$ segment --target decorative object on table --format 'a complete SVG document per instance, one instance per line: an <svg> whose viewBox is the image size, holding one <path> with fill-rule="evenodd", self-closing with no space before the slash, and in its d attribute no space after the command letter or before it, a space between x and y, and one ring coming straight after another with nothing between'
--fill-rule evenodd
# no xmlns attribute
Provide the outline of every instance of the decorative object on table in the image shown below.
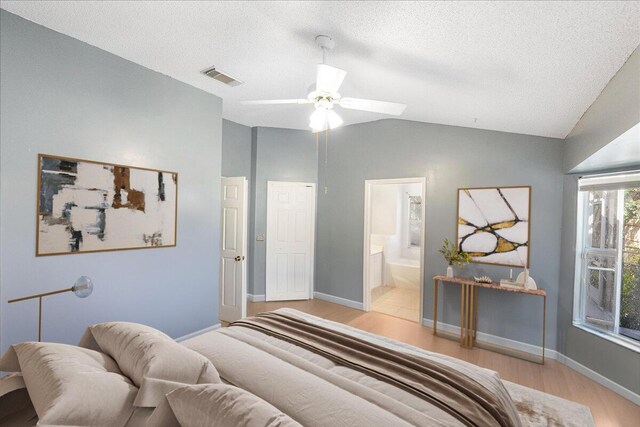
<svg viewBox="0 0 640 427"><path fill-rule="evenodd" d="M487 276L475 277L474 275L474 280L479 283L492 284L493 282L491 278Z"/></svg>
<svg viewBox="0 0 640 427"><path fill-rule="evenodd" d="M457 243L459 249L469 254L472 262L521 267L529 266L531 189L530 185L519 187L463 188L458 190Z"/></svg>
<svg viewBox="0 0 640 427"><path fill-rule="evenodd" d="M516 281L511 280L507 279L501 279L500 282L500 286L508 288L523 290L524 289L524 283L519 283Z"/></svg>
<svg viewBox="0 0 640 427"><path fill-rule="evenodd" d="M458 249L457 245L449 241L447 237L446 239L445 237L442 248L438 251L443 255L445 259L448 263L447 272L447 277L453 277L453 264L456 264L459 268L464 268L464 265L470 261L470 258L468 254Z"/></svg>
<svg viewBox="0 0 640 427"><path fill-rule="evenodd" d="M177 205L177 173L40 154L38 158L38 190L36 256L103 251L176 246Z"/></svg>
<svg viewBox="0 0 640 427"><path fill-rule="evenodd" d="M530 277L529 273L529 269L525 267L523 272L518 275L515 281L513 279L512 269L510 272L510 280L504 279L500 280L500 285L505 287L522 290L538 290L537 285L534 279Z"/></svg>
<svg viewBox="0 0 640 427"><path fill-rule="evenodd" d="M72 287L55 291L47 292L9 300L8 303L13 303L38 298L39 302L38 329L38 341L41 341L42 335L42 297L68 292L73 292L78 298L86 298L92 293L94 286L92 280L86 276L81 276L76 281Z"/></svg>
<svg viewBox="0 0 640 427"><path fill-rule="evenodd" d="M525 289L530 290L535 290L537 289L537 285L534 279L530 276L528 268L525 268L523 272L519 274L516 280L517 283L522 285Z"/></svg>

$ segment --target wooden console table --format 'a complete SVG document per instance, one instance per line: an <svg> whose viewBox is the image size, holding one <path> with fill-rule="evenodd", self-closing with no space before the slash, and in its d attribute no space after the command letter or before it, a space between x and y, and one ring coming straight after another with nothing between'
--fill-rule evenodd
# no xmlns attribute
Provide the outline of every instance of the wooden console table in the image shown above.
<svg viewBox="0 0 640 427"><path fill-rule="evenodd" d="M495 346L485 343L477 346L496 351L539 363L544 364L545 356L546 314L546 293L544 289L530 290L504 287L494 283L490 284L476 282L472 279L456 277L449 277L438 275L433 277L434 281L434 302L433 325L433 334L438 335L437 329L438 309L438 291L439 283L459 284L461 288L460 329L460 335L459 339L461 347L470 348L480 343L476 343L477 329L478 295L479 288L491 289L529 295L539 296L543 298L542 339L542 351L541 360L531 360L531 358L523 357L519 352L509 351L503 347Z"/></svg>

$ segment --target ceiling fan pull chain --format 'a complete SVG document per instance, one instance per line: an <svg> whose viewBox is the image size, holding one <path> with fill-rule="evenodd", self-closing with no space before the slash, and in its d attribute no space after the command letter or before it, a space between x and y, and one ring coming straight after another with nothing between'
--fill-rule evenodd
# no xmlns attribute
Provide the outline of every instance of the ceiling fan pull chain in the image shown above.
<svg viewBox="0 0 640 427"><path fill-rule="evenodd" d="M327 172L328 154L328 129L325 129L325 176Z"/></svg>

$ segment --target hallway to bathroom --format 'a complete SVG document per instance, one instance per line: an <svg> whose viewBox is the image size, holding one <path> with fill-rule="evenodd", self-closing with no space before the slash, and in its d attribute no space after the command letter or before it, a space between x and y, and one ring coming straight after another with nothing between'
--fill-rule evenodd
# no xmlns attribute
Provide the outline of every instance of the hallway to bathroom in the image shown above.
<svg viewBox="0 0 640 427"><path fill-rule="evenodd" d="M423 207L423 183L412 179L400 180L379 180L369 184L368 223L368 233L365 238L369 243L368 276L368 289L370 293L371 310L413 321L419 322L421 318L422 283Z"/></svg>

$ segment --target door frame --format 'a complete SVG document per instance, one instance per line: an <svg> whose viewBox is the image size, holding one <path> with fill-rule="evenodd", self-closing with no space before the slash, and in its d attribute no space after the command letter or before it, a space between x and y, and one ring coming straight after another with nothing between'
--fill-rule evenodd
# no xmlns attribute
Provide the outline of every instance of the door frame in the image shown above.
<svg viewBox="0 0 640 427"><path fill-rule="evenodd" d="M245 176L231 176L231 177L221 176L220 187L223 190L223 179L234 178L243 178L244 198L244 216L242 225L244 238L242 254L242 289L241 300L242 308L241 312L243 318L247 316L247 306L248 280L247 276L248 254L248 236L249 206L249 193L248 178ZM220 234L219 259L219 290L218 295L219 301L219 305L218 309L220 314L222 303L223 263L222 251L224 231L223 232L224 220L222 209L222 201L220 207L220 221L219 228ZM225 196L221 193L221 198Z"/></svg>
<svg viewBox="0 0 640 427"><path fill-rule="evenodd" d="M422 221L420 241L420 301L419 318L418 323L422 324L423 315L424 295L425 252L426 230L426 187L427 181L425 177L414 177L412 178L403 178L383 179L365 180L364 224L363 263L363 310L367 312L371 311L371 290L369 286L370 246L371 222L371 190L374 185L395 184L421 184L422 188Z"/></svg>
<svg viewBox="0 0 640 427"><path fill-rule="evenodd" d="M267 183L266 213L265 236L265 298L266 301L267 289L267 283L268 277L267 270L269 263L270 252L268 243L269 235L269 231L268 227L269 223L269 194L274 184L280 184L280 183L296 185L302 185L306 187L311 187L313 192L313 196L311 199L311 209L310 234L310 258L309 275L310 279L309 294L309 299L314 299L315 279L315 252L316 240L315 242L317 198L316 183L309 182L287 181L275 181L269 180Z"/></svg>

